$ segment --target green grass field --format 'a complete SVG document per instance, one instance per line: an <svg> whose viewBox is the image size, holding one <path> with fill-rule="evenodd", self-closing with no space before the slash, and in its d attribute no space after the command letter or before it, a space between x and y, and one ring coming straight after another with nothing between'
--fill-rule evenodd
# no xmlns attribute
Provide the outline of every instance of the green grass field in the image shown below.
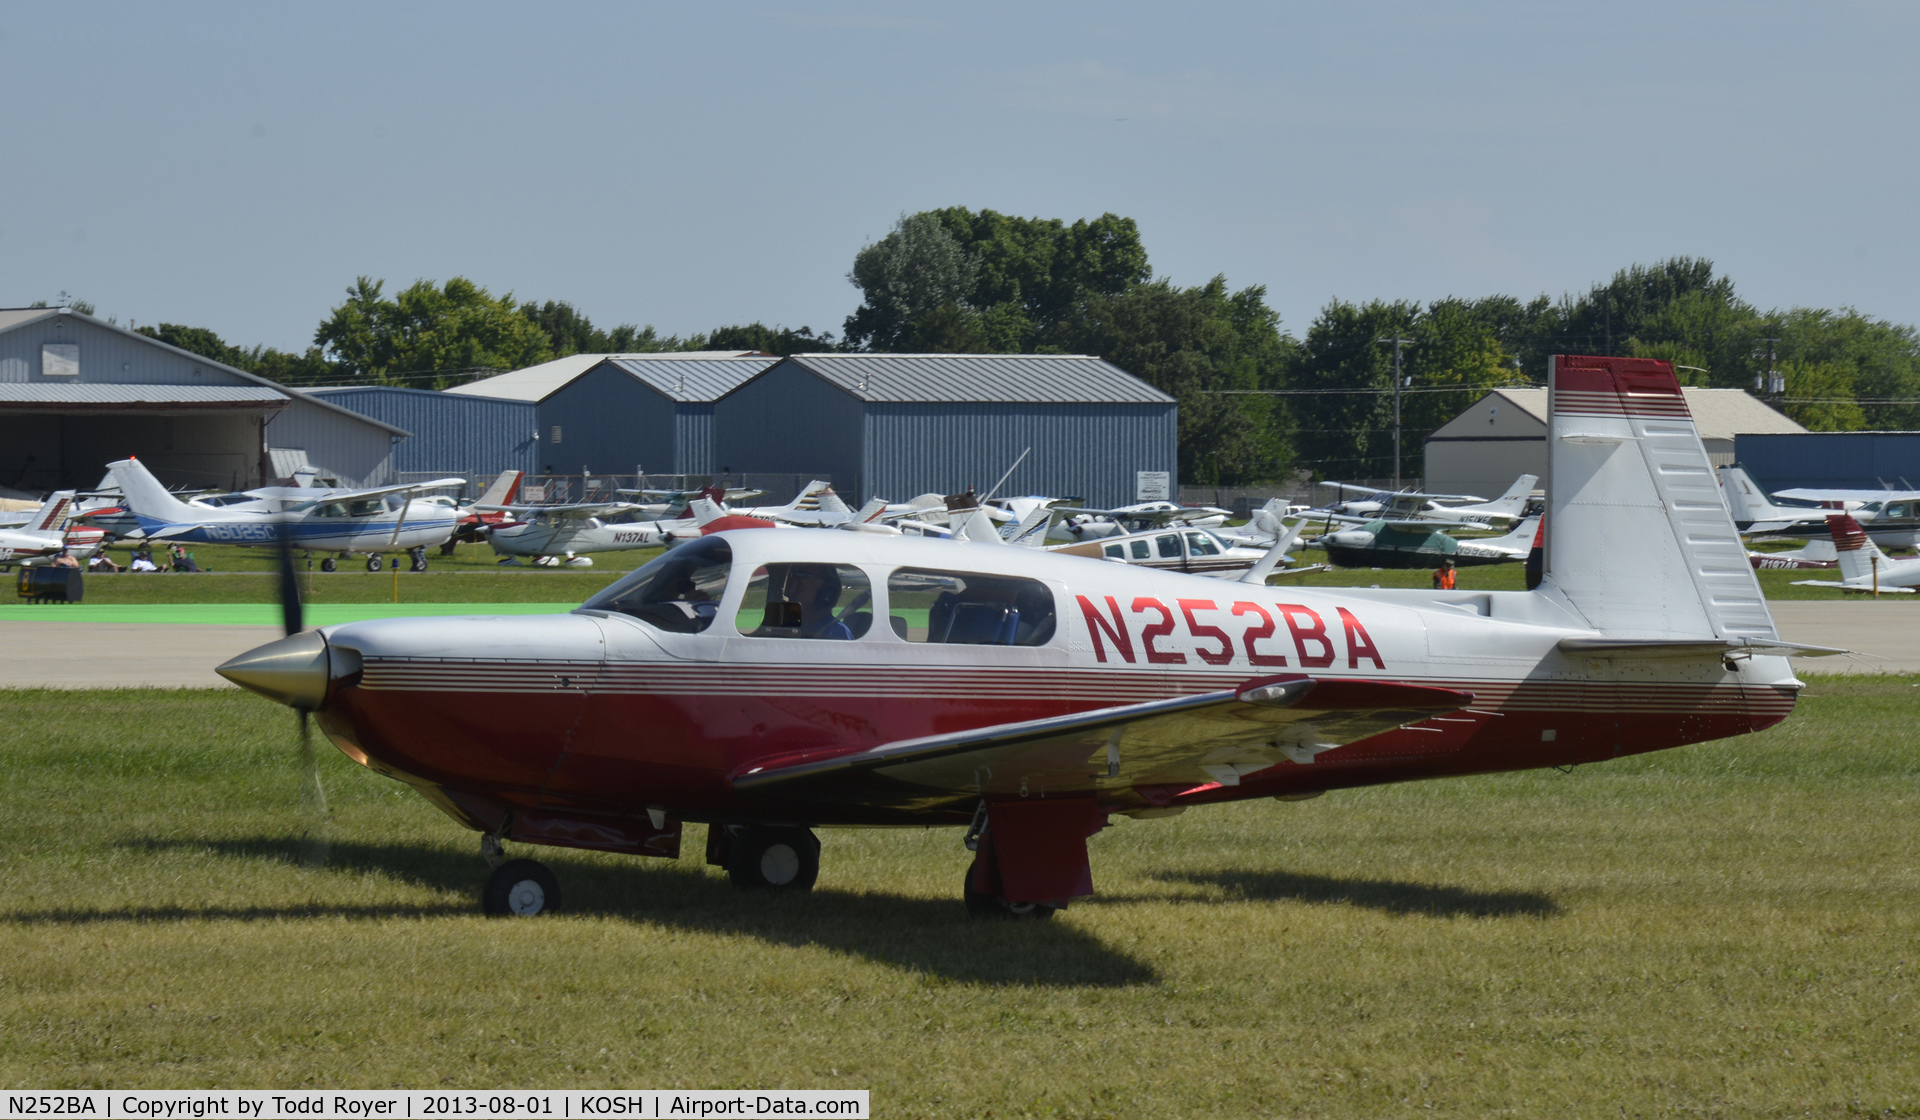
<svg viewBox="0 0 1920 1120"><path fill-rule="evenodd" d="M502 1086L869 1087L881 1116L1920 1116L1920 842L1914 678L1815 680L1795 718L1766 734L1575 769L1339 792L1303 804L1266 801L1117 825L1092 840L1098 896L1046 924L967 922L957 895L966 859L956 830L829 830L818 890L803 898L740 897L700 861L697 825L677 863L514 846L556 868L571 912L531 922L480 919L477 841L405 789L325 752L334 817L331 864L299 866L292 717L264 700L236 692L7 693L0 725L0 939L0 1080L11 1086Z"/></svg>

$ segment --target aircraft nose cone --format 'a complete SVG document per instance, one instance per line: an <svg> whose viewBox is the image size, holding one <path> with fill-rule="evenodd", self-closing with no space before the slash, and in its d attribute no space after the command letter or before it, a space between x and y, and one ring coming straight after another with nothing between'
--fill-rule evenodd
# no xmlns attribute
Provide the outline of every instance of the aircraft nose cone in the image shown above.
<svg viewBox="0 0 1920 1120"><path fill-rule="evenodd" d="M318 632L308 631L279 639L242 654L217 667L215 671L233 683L291 707L308 710L317 709L325 699L329 678L329 659L326 641Z"/></svg>

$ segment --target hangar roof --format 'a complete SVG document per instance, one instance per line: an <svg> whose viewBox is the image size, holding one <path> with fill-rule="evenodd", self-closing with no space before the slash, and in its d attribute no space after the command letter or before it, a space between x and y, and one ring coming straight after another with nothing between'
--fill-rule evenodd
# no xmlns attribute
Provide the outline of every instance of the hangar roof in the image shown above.
<svg viewBox="0 0 1920 1120"><path fill-rule="evenodd" d="M1174 403L1174 398L1098 357L1080 355L877 354L801 354L787 359L857 398L872 402L1087 403Z"/></svg>
<svg viewBox="0 0 1920 1120"><path fill-rule="evenodd" d="M531 401L542 401L601 363L610 361L665 394L681 400L712 400L779 359L753 351L691 351L685 352L606 354L578 354L447 389L449 393ZM680 384L680 374L671 369L650 376L644 372L659 363L690 363L726 369L725 363L741 362L739 368L753 367L715 396L677 396L671 387ZM717 373L695 374L688 369L686 382L702 384Z"/></svg>
<svg viewBox="0 0 1920 1120"><path fill-rule="evenodd" d="M137 408L170 409L233 408L278 409L290 404L289 395L263 386L143 384L120 383L0 383L0 406L19 405L31 408Z"/></svg>
<svg viewBox="0 0 1920 1120"><path fill-rule="evenodd" d="M1732 439L1735 434L1784 434L1806 432L1805 428L1742 389L1683 387L1682 391L1699 433L1703 439ZM1433 435L1454 434L1447 430L1471 413L1477 415L1481 405L1493 397L1500 397L1528 414L1544 427L1548 419L1547 390L1543 388L1507 388L1493 390Z"/></svg>

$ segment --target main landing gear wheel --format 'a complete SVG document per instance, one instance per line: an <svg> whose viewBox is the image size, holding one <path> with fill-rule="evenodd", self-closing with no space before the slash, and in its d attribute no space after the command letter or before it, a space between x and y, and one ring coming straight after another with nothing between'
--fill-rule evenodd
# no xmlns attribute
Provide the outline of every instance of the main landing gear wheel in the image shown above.
<svg viewBox="0 0 1920 1120"><path fill-rule="evenodd" d="M1057 908L1041 903L1013 903L1001 897L980 893L974 888L974 869L970 866L964 879L963 898L969 918L996 919L1022 918L1041 921L1052 919Z"/></svg>
<svg viewBox="0 0 1920 1120"><path fill-rule="evenodd" d="M337 568L337 561L332 557L323 557L320 563L320 567L323 572L334 572Z"/></svg>
<svg viewBox="0 0 1920 1120"><path fill-rule="evenodd" d="M378 572L382 570L383 566L383 559L379 554L369 555L366 561L366 569L370 572Z"/></svg>
<svg viewBox="0 0 1920 1120"><path fill-rule="evenodd" d="M534 860L516 859L501 864L490 874L483 891L483 911L490 916L534 917L554 913L560 909L561 893L557 880L548 868Z"/></svg>
<svg viewBox="0 0 1920 1120"><path fill-rule="evenodd" d="M799 828L749 828L731 837L727 863L729 878L737 888L758 890L809 891L814 886L819 868L819 843L810 830Z"/></svg>

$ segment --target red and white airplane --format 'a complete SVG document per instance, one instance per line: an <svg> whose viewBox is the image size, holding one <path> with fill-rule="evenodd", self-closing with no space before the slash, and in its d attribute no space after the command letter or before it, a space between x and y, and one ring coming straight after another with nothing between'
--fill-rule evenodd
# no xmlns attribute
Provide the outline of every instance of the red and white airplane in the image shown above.
<svg viewBox="0 0 1920 1120"><path fill-rule="evenodd" d="M1151 819L1226 800L1306 798L1328 790L1407 780L1586 763L1761 730L1787 717L1801 688L1786 655L1822 651L1780 640L1668 362L1561 356L1552 366L1550 484L1543 580L1534 592L1264 587L992 545L817 530L720 532L668 552L563 616L378 619L294 634L220 666L227 679L302 710L354 761L411 786L481 840L494 871L483 894L488 912L533 915L558 906L559 883L533 860L500 861L505 840L674 858L687 821L707 824L706 856L742 887L808 889L819 870L818 827L953 825L973 854L962 892L971 913L1044 915L1093 890L1087 842L1115 814Z"/></svg>
<svg viewBox="0 0 1920 1120"><path fill-rule="evenodd" d="M18 565L24 567L50 563L64 551L78 561L86 561L100 548L106 536L105 530L88 527L67 528L66 524L74 512L75 490L52 493L21 527L0 529L0 566Z"/></svg>
<svg viewBox="0 0 1920 1120"><path fill-rule="evenodd" d="M1920 586L1920 559L1896 559L1885 555L1851 512L1832 512L1827 519L1842 581L1795 580L1794 585L1835 588L1848 592L1894 593L1911 594Z"/></svg>

